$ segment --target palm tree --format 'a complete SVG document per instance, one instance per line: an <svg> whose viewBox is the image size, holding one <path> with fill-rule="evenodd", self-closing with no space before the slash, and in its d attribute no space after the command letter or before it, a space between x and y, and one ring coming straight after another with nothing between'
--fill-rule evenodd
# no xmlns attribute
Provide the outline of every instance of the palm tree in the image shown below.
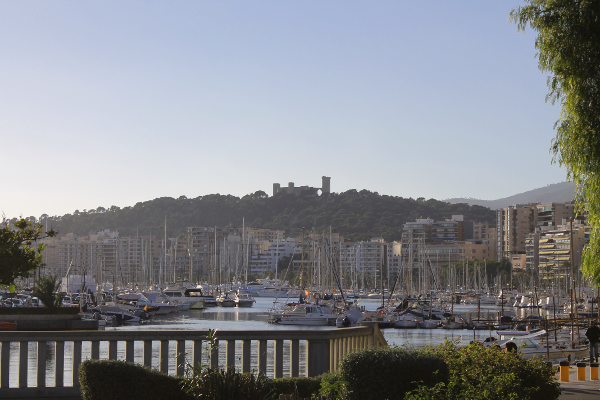
<svg viewBox="0 0 600 400"><path fill-rule="evenodd" d="M60 283L56 275L50 275L41 277L33 290L33 295L37 297L42 302L44 306L50 309L55 309L62 306L62 299L64 295L61 293L57 294Z"/></svg>

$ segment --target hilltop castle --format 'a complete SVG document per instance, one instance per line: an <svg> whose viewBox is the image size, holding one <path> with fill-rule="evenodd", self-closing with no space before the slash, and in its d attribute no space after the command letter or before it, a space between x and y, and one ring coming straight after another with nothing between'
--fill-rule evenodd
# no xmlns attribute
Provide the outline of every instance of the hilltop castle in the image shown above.
<svg viewBox="0 0 600 400"><path fill-rule="evenodd" d="M307 192L311 195L318 195L318 191L320 190L322 194L330 193L330 177L322 176L322 188L316 188L307 186L303 186L295 187L294 182L289 182L287 188L281 188L281 185L278 183L273 183L273 195L275 195L279 192L283 190L287 190L287 193L292 193L298 195L303 192Z"/></svg>

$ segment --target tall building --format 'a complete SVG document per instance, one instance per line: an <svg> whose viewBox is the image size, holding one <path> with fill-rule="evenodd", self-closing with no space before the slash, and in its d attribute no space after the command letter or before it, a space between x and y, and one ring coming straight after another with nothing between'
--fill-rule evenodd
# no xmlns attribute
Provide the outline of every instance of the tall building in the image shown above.
<svg viewBox="0 0 600 400"><path fill-rule="evenodd" d="M497 210L497 259L508 258L513 254L526 254L526 245L525 240L527 235L535 231L537 211L537 203L519 204L512 205L506 208Z"/></svg>
<svg viewBox="0 0 600 400"><path fill-rule="evenodd" d="M571 270L573 267L578 271L581 264L581 258L584 246L589 242L589 232L590 228L580 223L574 222L571 230L571 223L563 220L564 224L559 225L553 230L549 230L539 233L538 258L539 256L539 273L541 279L550 280L559 277L571 276Z"/></svg>

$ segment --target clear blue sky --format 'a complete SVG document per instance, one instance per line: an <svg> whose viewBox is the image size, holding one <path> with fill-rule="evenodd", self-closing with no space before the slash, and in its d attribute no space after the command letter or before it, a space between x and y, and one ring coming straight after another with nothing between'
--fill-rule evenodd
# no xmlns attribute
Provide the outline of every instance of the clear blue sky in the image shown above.
<svg viewBox="0 0 600 400"><path fill-rule="evenodd" d="M270 195L273 182L320 187L321 175L330 175L332 192L361 188L395 196L432 198L469 197L495 199L565 180L565 170L551 164L549 149L559 108L545 103L546 76L537 69L533 31L522 34L508 20L509 10L522 3L517 0L471 1L347 1L256 1L42 1L0 1L0 145L3 169L0 208L7 216L56 215L97 207L126 206L158 197L192 197L214 193L242 195L262 189Z"/></svg>

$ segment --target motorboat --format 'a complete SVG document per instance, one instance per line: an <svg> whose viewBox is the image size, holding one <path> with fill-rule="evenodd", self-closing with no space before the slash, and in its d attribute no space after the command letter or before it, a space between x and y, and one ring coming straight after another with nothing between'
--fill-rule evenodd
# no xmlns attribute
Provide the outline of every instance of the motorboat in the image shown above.
<svg viewBox="0 0 600 400"><path fill-rule="evenodd" d="M332 326L336 325L337 315L333 315L328 313L319 306L303 304L300 304L295 306L292 310L282 313L277 322L278 323L284 325L300 325L323 326Z"/></svg>
<svg viewBox="0 0 600 400"><path fill-rule="evenodd" d="M339 328L348 327L359 326L361 320L364 319L364 314L360 310L352 309L343 314L337 317L336 322L336 326Z"/></svg>
<svg viewBox="0 0 600 400"><path fill-rule="evenodd" d="M228 292L222 294L216 298L217 305L220 307L235 307L236 305L236 301L232 294Z"/></svg>
<svg viewBox="0 0 600 400"><path fill-rule="evenodd" d="M548 348L540 344L537 339L547 334L545 330L541 330L533 333L521 331L496 331L500 339L495 343L501 346L506 346L506 343L511 342L516 344L519 352L524 359L537 358L548 359L552 360L567 359L573 361L577 359L583 359L589 350L585 347L568 348L568 346L552 345Z"/></svg>
<svg viewBox="0 0 600 400"><path fill-rule="evenodd" d="M217 302L215 297L204 292L200 286L195 288L189 288L185 290L184 295L185 297L189 297L194 300L199 301L195 305L190 308L192 309L201 309L200 307L204 308L209 307L214 307L218 306Z"/></svg>
<svg viewBox="0 0 600 400"><path fill-rule="evenodd" d="M184 289L180 288L172 289L167 288L162 293L169 298L174 304L183 305L185 306L179 311L185 311L189 309L204 309L205 307L204 301L196 296L190 296L189 289Z"/></svg>
<svg viewBox="0 0 600 400"><path fill-rule="evenodd" d="M234 298L235 304L238 307L252 307L256 301L249 293L248 291L241 289L239 289L236 293Z"/></svg>
<svg viewBox="0 0 600 400"><path fill-rule="evenodd" d="M417 328L418 324L418 319L413 315L409 314L405 314L405 315L398 316L396 320L393 323L394 328L403 329L408 329Z"/></svg>
<svg viewBox="0 0 600 400"><path fill-rule="evenodd" d="M453 315L444 319L441 324L443 329L461 329L466 328L467 324L463 317L459 315Z"/></svg>
<svg viewBox="0 0 600 400"><path fill-rule="evenodd" d="M379 328L389 328L394 326L395 316L389 313L382 309L378 311L368 311L364 313L365 318L360 321L359 326L371 326L378 325Z"/></svg>
<svg viewBox="0 0 600 400"><path fill-rule="evenodd" d="M293 291L295 290L286 283L278 280L268 279L257 279L256 281L247 283L245 287L249 292L252 297L277 297L283 293L286 293L290 296L294 296L298 294Z"/></svg>
<svg viewBox="0 0 600 400"><path fill-rule="evenodd" d="M440 327L440 321L438 320L429 319L426 319L418 321L418 328L425 329L436 329Z"/></svg>
<svg viewBox="0 0 600 400"><path fill-rule="evenodd" d="M130 324L137 325L141 323L142 317L141 310L135 310L141 312L136 315L135 312L131 311L126 308L119 306L114 303L111 304L99 305L88 311L93 313L97 312L105 316L111 316L118 325L126 324ZM101 318L107 320L107 318ZM96 318L100 319L101 317Z"/></svg>
<svg viewBox="0 0 600 400"><path fill-rule="evenodd" d="M159 292L144 292L142 297L139 298L136 303L138 307L146 308L146 310L151 307L157 307L159 308L151 313L158 315L165 315L179 311L183 307L173 303Z"/></svg>

